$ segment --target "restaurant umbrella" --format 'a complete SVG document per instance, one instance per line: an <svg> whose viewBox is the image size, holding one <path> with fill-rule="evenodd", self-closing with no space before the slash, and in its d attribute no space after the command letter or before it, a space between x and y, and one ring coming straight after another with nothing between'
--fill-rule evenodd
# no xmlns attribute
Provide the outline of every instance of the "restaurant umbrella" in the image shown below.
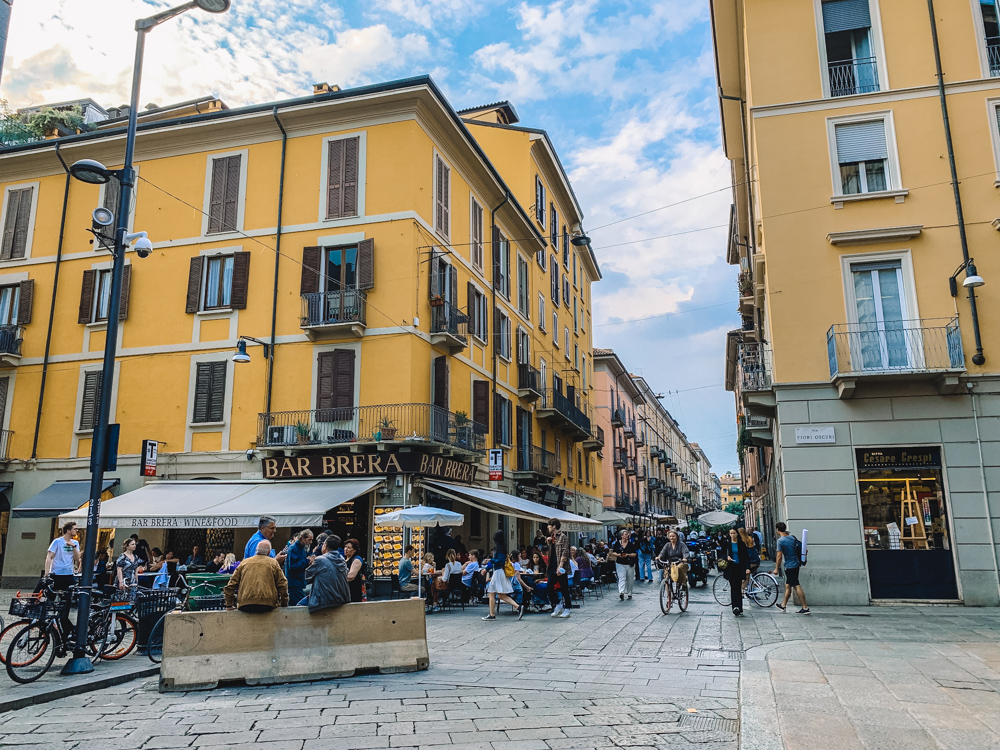
<svg viewBox="0 0 1000 750"><path fill-rule="evenodd" d="M611 525L624 526L632 519L622 514L612 510L607 510L593 519L605 525Z"/></svg>
<svg viewBox="0 0 1000 750"><path fill-rule="evenodd" d="M411 528L426 528L438 525L449 526L461 526L464 522L464 515L454 512L422 505L419 505L381 515L376 520L376 526L383 526ZM422 597L421 590L422 575L419 573L423 555L423 535L421 535L418 565L418 597Z"/></svg>
<svg viewBox="0 0 1000 750"><path fill-rule="evenodd" d="M730 526L739 520L739 516L725 511L717 510L700 515L697 520L704 526Z"/></svg>

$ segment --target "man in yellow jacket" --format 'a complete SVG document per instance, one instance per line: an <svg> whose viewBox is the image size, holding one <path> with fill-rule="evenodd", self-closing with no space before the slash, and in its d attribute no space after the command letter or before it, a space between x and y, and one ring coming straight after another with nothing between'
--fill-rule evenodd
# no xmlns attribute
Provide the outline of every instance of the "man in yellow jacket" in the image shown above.
<svg viewBox="0 0 1000 750"><path fill-rule="evenodd" d="M256 613L268 612L279 606L288 606L288 590L287 581L279 563L270 556L271 546L269 541L265 540L258 543L255 555L242 561L224 588L226 606L228 610L235 609L234 603L238 590L239 612Z"/></svg>

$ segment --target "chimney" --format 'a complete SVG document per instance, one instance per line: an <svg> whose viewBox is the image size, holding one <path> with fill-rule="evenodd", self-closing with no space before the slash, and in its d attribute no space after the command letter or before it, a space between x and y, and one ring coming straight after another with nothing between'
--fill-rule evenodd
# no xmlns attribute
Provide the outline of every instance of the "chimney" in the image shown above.
<svg viewBox="0 0 1000 750"><path fill-rule="evenodd" d="M313 95L319 95L327 93L336 92L341 90L338 84L332 86L326 82L318 83L313 85ZM1 3L4 0L0 0Z"/></svg>

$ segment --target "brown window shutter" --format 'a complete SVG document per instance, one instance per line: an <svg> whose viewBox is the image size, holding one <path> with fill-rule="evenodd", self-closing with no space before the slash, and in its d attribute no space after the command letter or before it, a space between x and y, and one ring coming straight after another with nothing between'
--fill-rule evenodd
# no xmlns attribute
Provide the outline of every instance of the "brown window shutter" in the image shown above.
<svg viewBox="0 0 1000 750"><path fill-rule="evenodd" d="M17 224L18 210L23 192L22 190L13 190L9 192L5 218L5 223L3 228L2 245L0 245L0 259L11 259L14 245L14 236Z"/></svg>
<svg viewBox="0 0 1000 750"><path fill-rule="evenodd" d="M92 322L93 308L93 299L97 275L97 270L91 269L83 271L83 276L78 321L81 324L87 324Z"/></svg>
<svg viewBox="0 0 1000 750"><path fill-rule="evenodd" d="M90 371L85 373L83 394L80 417L80 430L91 430L95 427L100 406L100 400L102 380L102 371Z"/></svg>
<svg viewBox="0 0 1000 750"><path fill-rule="evenodd" d="M469 323L472 333L477 334L481 333L476 329L475 304L475 297L476 287L471 281L467 283L467 314L469 319Z"/></svg>
<svg viewBox="0 0 1000 750"><path fill-rule="evenodd" d="M345 141L341 139L329 141L328 162L328 203L327 218L341 218L343 214L344 172L344 149Z"/></svg>
<svg viewBox="0 0 1000 750"><path fill-rule="evenodd" d="M501 232L495 224L492 228L491 240L492 276L493 288L500 289L500 252Z"/></svg>
<svg viewBox="0 0 1000 750"><path fill-rule="evenodd" d="M9 377L0 378L0 428L4 423L7 402L7 398L9 387Z"/></svg>
<svg viewBox="0 0 1000 750"><path fill-rule="evenodd" d="M221 422L224 418L224 408L226 377L228 365L228 361L219 361L210 363L211 373L210 406L208 416L208 421L213 422Z"/></svg>
<svg viewBox="0 0 1000 750"><path fill-rule="evenodd" d="M374 239L368 238L361 241L358 246L358 264L357 279L358 289L363 290L371 290L374 286Z"/></svg>
<svg viewBox="0 0 1000 750"><path fill-rule="evenodd" d="M447 358L444 356L437 356L433 362L433 393L432 400L434 405L446 409L448 405L447 394Z"/></svg>
<svg viewBox="0 0 1000 750"><path fill-rule="evenodd" d="M448 235L450 231L450 170L442 163L442 206L443 224L441 229L444 234Z"/></svg>
<svg viewBox="0 0 1000 750"><path fill-rule="evenodd" d="M484 380L475 380L473 383L473 421L483 425L488 431L489 423L489 382Z"/></svg>
<svg viewBox="0 0 1000 750"><path fill-rule="evenodd" d="M123 269L120 304L119 309L119 320L123 321L127 319L129 306L131 277L131 265L126 265Z"/></svg>
<svg viewBox="0 0 1000 750"><path fill-rule="evenodd" d="M334 397L336 376L335 361L336 351L320 352L317 359L317 388L316 407L324 413L316 416L317 421L333 421L335 415L327 412L335 407Z"/></svg>
<svg viewBox="0 0 1000 750"><path fill-rule="evenodd" d="M338 411L336 418L340 420L347 420L352 418L354 405L355 366L355 351L350 349L336 349L334 353L334 404Z"/></svg>
<svg viewBox="0 0 1000 750"><path fill-rule="evenodd" d="M435 226L438 230L442 230L444 221L443 214L442 194L444 165L441 159L437 156L436 161L435 190Z"/></svg>
<svg viewBox="0 0 1000 750"><path fill-rule="evenodd" d="M186 301L186 313L194 313L198 312L201 298L201 288L204 258L201 255L190 258L189 274Z"/></svg>
<svg viewBox="0 0 1000 750"><path fill-rule="evenodd" d="M18 312L17 313L17 323L20 325L26 325L30 323L32 314L33 290L34 280L25 280L20 283Z"/></svg>
<svg viewBox="0 0 1000 750"><path fill-rule="evenodd" d="M13 249L10 257L16 259L24 258L26 253L27 237L29 228L32 197L34 188L20 190L21 196L18 208L16 224L13 241Z"/></svg>
<svg viewBox="0 0 1000 750"><path fill-rule="evenodd" d="M494 394L493 405L494 427L494 433L496 440L496 444L502 444L502 433L503 417L501 405L501 396L498 394Z"/></svg>
<svg viewBox="0 0 1000 750"><path fill-rule="evenodd" d="M449 303L457 309L458 307L458 276L457 269L451 265L449 273ZM454 313L448 312L449 316Z"/></svg>
<svg viewBox="0 0 1000 750"><path fill-rule="evenodd" d="M303 250L303 255L300 288L300 294L310 294L319 292L321 256L321 248L317 246L313 247L305 247Z"/></svg>
<svg viewBox="0 0 1000 750"><path fill-rule="evenodd" d="M211 363L197 363L196 368L196 376L194 406L192 417L192 422L198 423L209 421L208 417L210 397L211 381Z"/></svg>
<svg viewBox="0 0 1000 750"><path fill-rule="evenodd" d="M225 158L226 166L226 182L225 201L222 231L236 231L238 226L238 211L239 189L242 155Z"/></svg>
<svg viewBox="0 0 1000 750"><path fill-rule="evenodd" d="M432 298L443 294L441 282L441 269L442 265L440 257L440 253L436 250L432 250L430 270L429 296Z"/></svg>
<svg viewBox="0 0 1000 750"><path fill-rule="evenodd" d="M343 216L356 216L358 212L358 201L359 137L345 139L344 144L343 193Z"/></svg>
<svg viewBox="0 0 1000 750"><path fill-rule="evenodd" d="M208 233L216 233L222 231L225 206L227 165L225 159L212 159L212 177L210 187L209 220Z"/></svg>
<svg viewBox="0 0 1000 750"><path fill-rule="evenodd" d="M251 253L247 252L236 252L234 255L234 260L230 301L230 307L233 309L245 309L247 305L250 259Z"/></svg>

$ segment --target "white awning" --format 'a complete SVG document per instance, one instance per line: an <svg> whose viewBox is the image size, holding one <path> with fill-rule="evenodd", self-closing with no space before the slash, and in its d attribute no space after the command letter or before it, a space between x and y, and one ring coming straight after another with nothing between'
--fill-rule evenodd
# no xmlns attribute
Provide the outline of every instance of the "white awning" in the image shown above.
<svg viewBox="0 0 1000 750"><path fill-rule="evenodd" d="M599 521L557 509L496 490L448 483L436 481L424 480L424 484L439 493L487 512L498 513L532 521L546 521L550 518L559 518L563 531L591 531L602 526Z"/></svg>
<svg viewBox="0 0 1000 750"><path fill-rule="evenodd" d="M287 482L247 481L159 481L101 503L100 527L105 528L256 528L262 515L274 517L279 526L292 527L321 526L325 512L366 493L382 482L381 478L360 480L338 480ZM85 522L87 511L85 507L61 516L60 523L69 520Z"/></svg>

